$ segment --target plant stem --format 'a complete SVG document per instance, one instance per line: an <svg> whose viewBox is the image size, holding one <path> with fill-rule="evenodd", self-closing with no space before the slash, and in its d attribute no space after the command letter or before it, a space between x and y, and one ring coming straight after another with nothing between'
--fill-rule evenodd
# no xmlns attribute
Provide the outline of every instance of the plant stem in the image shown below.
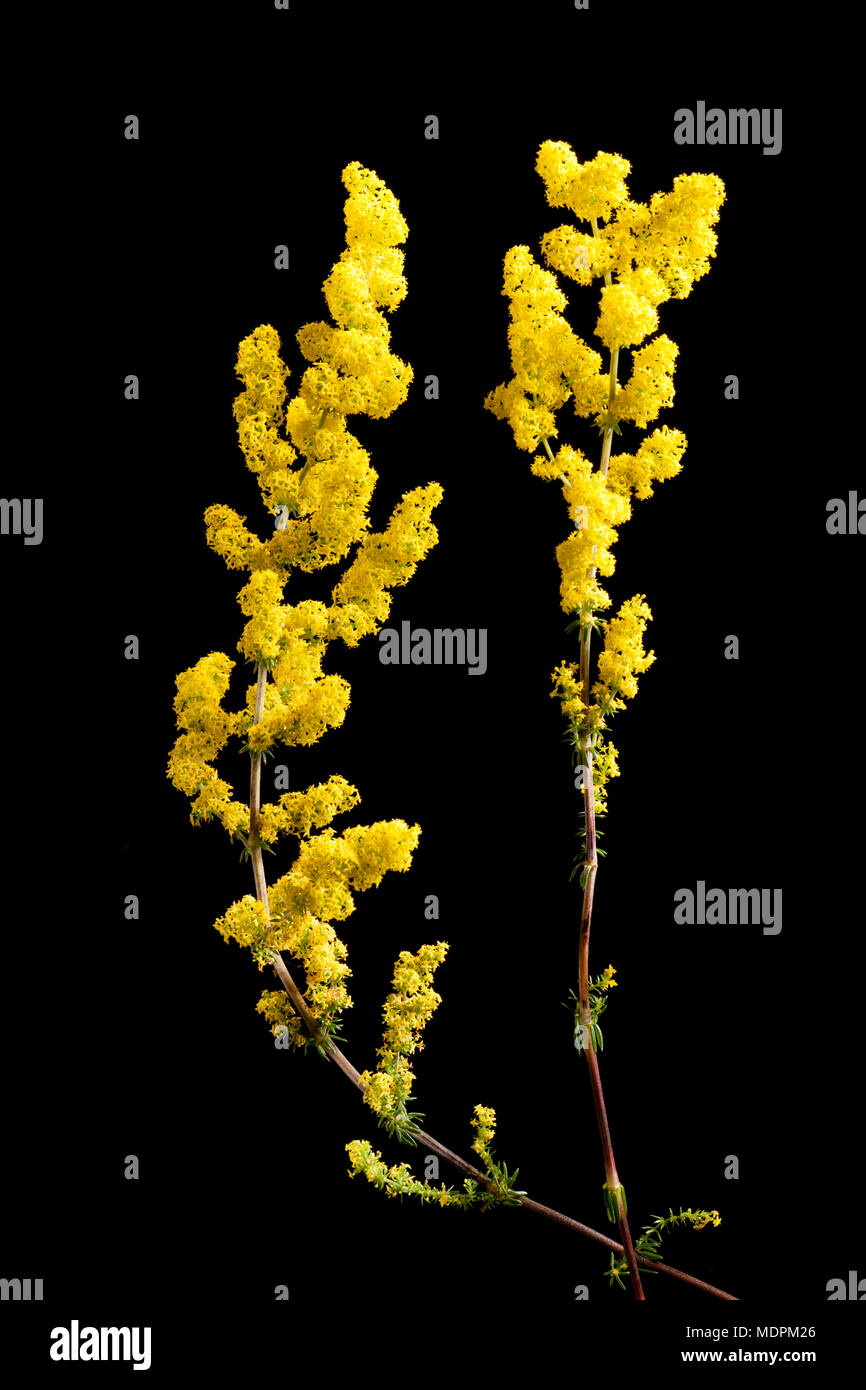
<svg viewBox="0 0 866 1390"><path fill-rule="evenodd" d="M600 236L599 235L598 223L596 218L590 219L593 235L596 237ZM604 271L604 279L606 287L612 285L612 274L610 270Z"/></svg>
<svg viewBox="0 0 866 1390"><path fill-rule="evenodd" d="M366 1088L357 1069L335 1044L324 1036L279 952L273 952L271 965L312 1038L324 1048L326 1059L333 1061L362 1094ZM261 753L251 754L250 805L250 842L253 847L251 855L257 899L268 909L267 882L258 834L260 813ZM626 1248L609 1237L558 1211L522 1195L520 1205L583 1235L616 1253L628 1257ZM414 1136L430 1151L438 1155L463 1174L488 1188L491 1178L422 1130L415 1127ZM724 1300L737 1301L735 1297L676 1268L644 1257L636 1257L641 1265L662 1272ZM255 722L260 723L264 710L267 669L261 662L258 667L255 707Z"/></svg>
<svg viewBox="0 0 866 1390"><path fill-rule="evenodd" d="M582 903L578 946L579 1010L582 1038L582 1054L587 1062L597 1125L601 1142L608 1200L615 1203L617 1224L630 1274L634 1296L637 1301L645 1300L616 1166L597 1056L592 1037L589 992L589 945L597 861L594 788L592 771L591 730L587 713L587 724L579 746L584 767L583 790L586 835ZM592 626L582 623L580 630L580 677L583 701L588 711L590 702L590 651ZM618 347L611 349L609 377L608 410L612 408L617 389ZM610 458L613 430L611 424L605 429L599 471L606 479ZM611 285L611 272L605 272L605 284ZM593 234L598 235L597 221L592 219ZM595 566L591 566L590 577L595 578Z"/></svg>
<svg viewBox="0 0 866 1390"><path fill-rule="evenodd" d="M584 786L586 833L585 879L580 924L578 958L579 984L579 1015L582 1037L582 1055L587 1062L597 1125L601 1142L607 1188L616 1204L617 1224L632 1281L634 1296L637 1301L645 1301L636 1258L619 1182L597 1057L592 1038L589 992L589 941L597 864L595 834L594 792L592 774L591 752L588 747L583 752L586 759Z"/></svg>
<svg viewBox="0 0 866 1390"><path fill-rule="evenodd" d="M267 886L259 834L260 824L260 793L262 753L253 753L251 757L250 786L250 821L249 842L257 898L268 908ZM260 723L263 717L267 676L267 668L263 663L259 663L257 669L257 680L255 702L255 724Z"/></svg>
<svg viewBox="0 0 866 1390"><path fill-rule="evenodd" d="M305 1022L313 1038L321 1042L326 1050L326 1059L333 1061L362 1094L366 1088L357 1069L339 1048L331 1041L324 1038L280 955L275 955L272 963L274 969ZM525 1195L519 1197L521 1206L565 1226L590 1239L621 1256L626 1254L624 1246L602 1233L556 1210L546 1206ZM413 1132L415 1137L425 1148L439 1156L464 1175L487 1187L491 1184L489 1177L422 1129L416 1127ZM642 1256L636 1256L638 1264L652 1270L656 1270L727 1301L738 1301L736 1297L677 1268Z"/></svg>
<svg viewBox="0 0 866 1390"><path fill-rule="evenodd" d="M608 410L612 408L616 392L619 349L618 345L612 350L609 383ZM600 471L603 477L607 477L613 434L613 427L609 426L604 433ZM604 282L607 287L612 286L612 274L609 270L604 272ZM593 218L591 222L594 237L599 237L597 219Z"/></svg>

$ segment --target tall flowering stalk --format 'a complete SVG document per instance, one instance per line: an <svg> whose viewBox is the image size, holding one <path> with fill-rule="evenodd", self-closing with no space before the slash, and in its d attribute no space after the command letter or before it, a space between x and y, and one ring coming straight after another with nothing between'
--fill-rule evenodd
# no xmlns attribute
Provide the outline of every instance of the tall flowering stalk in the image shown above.
<svg viewBox="0 0 866 1390"><path fill-rule="evenodd" d="M664 1225L647 1227L636 1244L629 1229L625 1190L617 1170L598 1062L602 1041L599 1017L615 984L612 965L595 979L589 973L590 930L599 854L597 820L606 811L608 783L619 774L616 750L609 736L610 720L637 692L637 679L655 660L644 648L644 634L651 612L642 593L625 600L613 618L600 618L612 601L597 578L614 574L613 546L620 526L630 518L633 500L651 497L654 485L679 474L686 441L684 434L663 424L645 436L631 453L612 453L613 438L625 421L644 431L674 399L673 373L678 347L664 334L658 333L660 304L685 297L708 269L717 244L714 228L725 194L723 182L715 175L680 175L669 194L655 193L648 205L630 200L625 179L632 166L619 155L602 153L583 165L566 142L542 143L536 164L551 208L567 208L587 230L566 223L544 234L540 250L550 270L542 269L526 246L511 247L504 260L504 293L510 301L509 345L514 376L487 396L485 406L511 426L517 448L536 454L531 467L536 476L560 482L574 530L557 548L562 610L572 619L566 631L578 633L579 659L560 663L553 674L553 696L560 701L577 758L577 779L583 798L575 1046L587 1063L605 1170L604 1196L608 1217L618 1225L625 1258L609 1265L612 1280L628 1271L636 1299L644 1299L637 1258L653 1249ZM568 305L556 273L584 286L602 281L596 335L607 351L607 360L575 334L561 313ZM560 442L554 454L550 441L559 438L556 415L570 399L577 415L593 421L602 438L597 468L581 450ZM697 1226L719 1221L717 1213L680 1213ZM620 354L632 349L631 373L620 386ZM592 678L592 631L604 638Z"/></svg>

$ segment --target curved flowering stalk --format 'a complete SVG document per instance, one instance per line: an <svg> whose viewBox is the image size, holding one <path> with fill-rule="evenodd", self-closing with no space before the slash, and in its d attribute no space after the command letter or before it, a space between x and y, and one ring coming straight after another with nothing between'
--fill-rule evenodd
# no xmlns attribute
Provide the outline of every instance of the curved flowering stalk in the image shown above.
<svg viewBox="0 0 866 1390"><path fill-rule="evenodd" d="M655 659L642 645L650 610L642 593L625 600L613 618L600 618L612 601L598 579L614 573L613 547L620 526L630 518L633 500L651 497L654 485L679 474L686 441L682 432L661 425L640 441L634 452L611 455L613 438L627 421L643 431L674 398L673 371L678 348L659 328L659 305L671 298L683 299L708 268L716 246L715 226L724 197L724 185L716 175L677 176L671 194L655 194L648 205L631 201L625 180L631 166L622 156L600 152L583 166L567 143L547 141L541 145L536 163L551 207L567 207L587 231L566 223L545 234L540 248L551 269L583 286L602 280L596 335L608 352L608 361L576 335L562 315L568 301L553 272L540 268L527 246L515 246L505 255L504 293L510 300L509 344L514 377L487 395L485 406L511 426L517 447L531 453L543 444L531 467L536 476L560 482L574 530L556 549L561 573L561 605L579 639L579 661L562 662L553 673L553 696L559 699L576 753L583 804L581 871L582 904L579 933L575 1047L587 1061L605 1168L604 1194L608 1216L618 1225L635 1298L644 1298L628 1223L625 1191L617 1172L598 1064L601 1041L598 1019L612 981L613 967L595 981L589 976L589 943L598 855L596 819L606 810L608 782L619 774L616 750L609 737L609 721L637 691L637 679ZM556 414L571 399L576 415L593 420L603 440L597 469L581 451L563 443L553 452L550 441L558 436ZM632 373L622 386L617 379L621 350L632 349ZM594 628L604 635L594 682L591 673L591 638Z"/></svg>
<svg viewBox="0 0 866 1390"><path fill-rule="evenodd" d="M443 941L400 954L384 1011L385 1035L375 1070L358 1073L336 1046L342 1012L349 1008L347 949L333 927L354 911L354 894L379 884L386 872L407 870L421 830L400 820L353 826L337 834L330 823L359 804L359 791L341 776L261 804L261 766L277 745L310 745L343 722L351 694L347 681L321 669L329 643L338 639L350 647L381 628L390 614L390 589L406 584L438 537L430 514L443 495L438 483L404 493L383 533L369 531L368 510L376 479L366 452L346 427L349 413L385 418L405 399L413 369L391 353L385 309L395 309L406 293L401 245L408 231L395 197L375 174L356 163L344 169L346 248L323 288L334 322L306 325L296 336L309 363L296 396L286 403L287 368L280 357L280 337L270 325L260 326L240 344L236 371L245 388L233 403L241 447L276 523L272 534L262 541L229 506L213 505L205 513L208 545L232 568L250 573L237 598L247 621L237 648L257 671L243 708L233 713L222 708L235 662L221 652L211 652L177 677L174 707L180 732L169 760L168 776L192 801L191 822L219 821L252 862L255 890L232 904L215 924L220 933L249 949L260 970L271 965L284 989L263 991L257 1007L285 1046L315 1050L337 1062L358 1087L385 1129L406 1144L422 1139L449 1160L461 1162L417 1127L421 1114L407 1110L413 1076L408 1057L423 1046L420 1032L442 998L431 988L432 974L449 948ZM494 1111L478 1106L473 1121L484 1174L467 1164L463 1193L436 1189L441 1204L467 1206L520 1201L511 1175L492 1158ZM348 1144L353 1174L363 1171L389 1193L412 1191L429 1201L429 1185L410 1178L404 1165L388 1170L364 1140ZM312 572L345 560L355 550L332 590L332 602L284 601L284 588L294 571ZM251 757L249 801L234 800L231 786L216 773L215 760L233 737ZM269 888L263 858L283 834L300 842L292 864ZM285 951L305 968L305 989L299 989L281 956Z"/></svg>
<svg viewBox="0 0 866 1390"><path fill-rule="evenodd" d="M655 1216L651 1223L645 1224L640 1235L634 1244L637 1258L658 1260L661 1250L661 1241L666 1228L689 1224L695 1231L700 1230L710 1225L718 1226L721 1221L718 1211L682 1209L676 1214L670 1208L667 1216ZM624 1258L616 1259L612 1251L609 1257L609 1266L606 1273L612 1285L615 1281L620 1287L625 1287L622 1282L622 1276L628 1272L628 1264Z"/></svg>

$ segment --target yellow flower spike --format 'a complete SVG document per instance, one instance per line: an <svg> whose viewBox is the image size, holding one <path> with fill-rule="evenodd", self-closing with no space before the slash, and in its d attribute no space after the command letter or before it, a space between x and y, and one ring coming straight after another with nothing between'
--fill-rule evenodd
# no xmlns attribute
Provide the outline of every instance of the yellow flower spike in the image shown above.
<svg viewBox="0 0 866 1390"><path fill-rule="evenodd" d="M473 1196L469 1193L468 1184L466 1193L460 1193L441 1185L437 1188L425 1180L419 1180L412 1175L406 1163L392 1166L385 1164L380 1153L373 1150L368 1141L354 1140L344 1146L350 1161L349 1177L363 1173L369 1181L390 1196L415 1195L423 1202L435 1203L441 1207L452 1206L464 1208L472 1204Z"/></svg>
<svg viewBox="0 0 866 1390"><path fill-rule="evenodd" d="M310 787L304 792L289 792L282 795L277 803L270 803L262 808L260 831L260 838L271 845L280 834L292 834L306 839L313 830L329 825L334 818L357 805L360 800L359 791L339 775L330 777L327 782Z"/></svg>
<svg viewBox="0 0 866 1390"><path fill-rule="evenodd" d="M496 1121L496 1114L492 1108L475 1105L471 1123L477 1134L470 1147L481 1157L487 1169L492 1168L494 1163L490 1150L495 1137Z"/></svg>
<svg viewBox="0 0 866 1390"><path fill-rule="evenodd" d="M508 334L514 378L488 394L484 404L498 418L509 420L518 447L532 452L541 441L556 435L555 413L572 395L577 414L597 413L606 397L607 384L599 372L601 357L575 334L559 312L568 303L554 276L537 265L526 246L511 247L504 260L504 294L510 298L510 324Z"/></svg>
<svg viewBox="0 0 866 1390"><path fill-rule="evenodd" d="M242 611L249 619L237 649L252 662L274 663L282 649L284 609L281 602L283 587L280 579L271 569L254 572L249 582L239 592L238 599Z"/></svg>
<svg viewBox="0 0 866 1390"><path fill-rule="evenodd" d="M281 358L279 334L269 325L262 325L240 343L235 373L244 382L245 390L234 400L233 411L238 427L239 440L249 468L257 475L265 499L269 506L291 500L293 487L291 469L296 457L295 449L279 436L279 428L283 423L288 370Z"/></svg>
<svg viewBox="0 0 866 1390"><path fill-rule="evenodd" d="M607 811L607 785L610 780L620 775L616 749L610 739L599 737L593 748L593 784L595 812L598 817Z"/></svg>
<svg viewBox="0 0 866 1390"><path fill-rule="evenodd" d="M679 175L670 194L655 194L648 205L633 201L627 190L630 163L619 155L601 152L584 165L566 142L544 141L535 162L551 207L569 208L577 219L591 223L589 231L564 224L544 234L540 250L550 270L542 270L526 245L513 246L504 257L504 293L510 300L509 344L514 377L487 394L484 406L511 426L517 447L531 453L543 445L531 468L537 476L560 481L574 530L556 549L561 576L560 595L563 612L577 615L582 644L612 600L600 581L614 574L617 528L630 517L630 500L650 498L655 484L678 475L687 441L681 431L658 427L630 453L610 454L613 435L625 421L644 429L674 400L673 372L679 349L659 328L659 306L672 297L681 298L707 269L716 244L714 225L724 198L724 183L714 175ZM619 774L615 747L598 734L605 715L621 708L636 691L636 677L653 661L628 625L649 617L649 609L639 615L631 600L607 626L606 646L598 658L599 680L590 688L596 703L587 708L574 663L563 663L554 674L554 688L580 747L592 734L595 811L604 811L607 782ZM554 272L584 286L603 275L596 332L609 353L609 371L602 372L602 358L572 333L563 315L568 303ZM554 455L550 442L558 437L557 412L570 394L577 415L593 417L603 436L602 458L597 471L581 452L561 444ZM631 374L619 383L620 349L630 349Z"/></svg>
<svg viewBox="0 0 866 1390"><path fill-rule="evenodd" d="M671 193L665 194L656 193L650 201L647 232L640 242L640 263L652 269L663 280L673 298L686 298L695 282L709 271L711 258L715 255L717 237L713 228L725 198L724 184L717 175L692 174L676 176Z"/></svg>
<svg viewBox="0 0 866 1390"><path fill-rule="evenodd" d="M568 194L580 167L577 157L571 147L566 142L546 141L540 146L535 167L544 182L548 203L554 207L565 207Z"/></svg>
<svg viewBox="0 0 866 1390"><path fill-rule="evenodd" d="M216 505L207 508L205 515L207 545L219 555L230 569L257 569L263 559L267 562L267 547L244 525L245 519L228 507Z"/></svg>
<svg viewBox="0 0 866 1390"><path fill-rule="evenodd" d="M234 939L238 944L249 948L257 962L262 963L273 951L273 934L265 905L249 894L229 907L225 914L216 921L215 926L225 940Z"/></svg>
<svg viewBox="0 0 866 1390"><path fill-rule="evenodd" d="M593 687L593 695L605 711L621 710L625 707L623 701L637 694L637 676L646 671L655 659L653 652L644 652L643 639L647 623L652 615L643 595L636 595L623 603L615 616L604 624L604 647L598 658L598 680Z"/></svg>
<svg viewBox="0 0 866 1390"><path fill-rule="evenodd" d="M660 410L671 405L674 398L673 372L679 349L666 335L660 334L634 351L631 377L617 393L611 408L612 415L617 421L630 420L642 429L657 416Z"/></svg>
<svg viewBox="0 0 866 1390"><path fill-rule="evenodd" d="M388 248L402 244L408 237L408 228L396 198L374 171L369 170L356 161L344 168L342 180L350 195L345 206L345 216L348 246L353 247L360 242Z"/></svg>
<svg viewBox="0 0 866 1390"><path fill-rule="evenodd" d="M397 1054L410 1055L424 1046L421 1033L435 1010L442 1001L440 996L431 986L432 975L444 959L448 949L448 943L439 942L434 945L422 946L415 955L405 950L400 953L393 972L392 989L383 1008L383 1043L378 1053L386 1057Z"/></svg>
<svg viewBox="0 0 866 1390"><path fill-rule="evenodd" d="M681 460L686 448L686 437L682 431L663 426L656 429L642 441L635 456L617 455L611 458L608 474L608 487L626 496L631 491L639 499L646 499L652 495L653 485L671 478L680 473L682 467Z"/></svg>
<svg viewBox="0 0 866 1390"><path fill-rule="evenodd" d="M434 483L405 493L395 509L384 532L367 534L362 541L354 559L333 591L333 608L330 615L340 636L350 646L355 646L362 636L377 631L385 622L390 611L390 589L405 585L414 574L418 565L438 539L438 532L431 520L432 509L442 500L442 487Z"/></svg>
<svg viewBox="0 0 866 1390"><path fill-rule="evenodd" d="M546 406L531 402L515 379L498 387L485 398L484 404L497 418L507 421L513 430L516 447L532 453L542 440L556 436L555 416Z"/></svg>
<svg viewBox="0 0 866 1390"><path fill-rule="evenodd" d="M577 663L563 663L553 672L553 688L551 698L559 698L563 713L575 724L579 722L586 709L582 696L582 688L579 677L579 669Z"/></svg>
<svg viewBox="0 0 866 1390"><path fill-rule="evenodd" d="M230 786L218 777L213 762L232 734L238 731L238 718L223 709L221 702L228 688L230 674L235 663L223 653L211 653L176 678L175 712L180 733L175 742L168 764L168 775L174 786L185 793L192 801L190 818L193 824L216 818L221 820L231 834L249 828L249 809L232 800Z"/></svg>
<svg viewBox="0 0 866 1390"><path fill-rule="evenodd" d="M337 836L329 823L359 803L358 791L340 776L260 806L258 760L277 745L308 746L342 723L351 698L348 681L322 670L328 644L338 638L351 646L377 630L388 614L391 589L406 583L439 537L430 518L443 493L435 482L404 493L383 533L371 533L369 509L377 477L367 452L347 427L347 416L357 413L384 419L405 400L413 369L391 351L387 318L407 294L401 245L408 233L397 200L376 173L355 162L344 169L346 247L324 283L324 297L334 321L306 324L296 338L308 365L294 397L287 399L288 368L282 357L280 336L271 324L260 325L239 344L235 371L243 387L232 405L239 443L267 511L267 539L260 539L235 509L218 503L205 510L206 542L230 568L249 573L238 597L246 622L237 650L257 668L240 712L229 714L222 707L234 661L214 652L177 678L178 735L168 765L169 778L190 798L193 823L217 818L253 860L257 889L265 877L262 849L291 834L300 842L293 864L269 888L270 910L250 894L232 905L215 923L222 936L248 948L261 969L284 950L304 966L306 1004L325 1037L333 1037L338 1013L349 1007L347 949L333 927L353 913L356 894L379 884L386 873L407 871L421 830L399 819L351 828ZM253 759L250 804L234 800L230 784L219 777L213 762L233 734ZM312 1040L299 1015L278 991L264 991L257 1006L275 1033L287 1032L292 1046L306 1047ZM344 572L333 577L333 601L285 601L285 584L293 577L345 562ZM400 1053L378 1081L381 1105L404 1105L412 1073ZM403 1046L439 997L419 989L392 1041Z"/></svg>
<svg viewBox="0 0 866 1390"><path fill-rule="evenodd" d="M376 479L366 452L346 427L346 416L361 413L377 419L386 418L404 402L413 377L412 367L390 351L390 333L383 310L394 311L406 294L401 244L408 232L396 199L376 173L355 162L342 172L349 195L345 205L346 248L325 282L324 294L335 323L309 323L298 331L297 340L310 365L304 373L296 396L286 401L287 368L280 355L280 337L271 325L261 325L240 344L236 370L245 387L233 405L240 442L250 469L256 474L266 507L273 513L283 509L280 527L265 541L260 541L229 508L210 508L207 541L233 568L271 569L283 579L293 567L308 572L342 561L368 529L368 510ZM261 634L253 628L247 644L255 647ZM306 458L302 468L296 467L298 450ZM279 433L284 426L291 443Z"/></svg>
<svg viewBox="0 0 866 1390"><path fill-rule="evenodd" d="M423 1047L422 1032L442 998L431 986L434 972L448 951L448 943L439 941L433 945L424 945L414 954L404 950L400 954L393 970L392 987L383 1007L383 1041L378 1050L379 1060L375 1071L366 1070L361 1076L365 1102L378 1114L382 1123L393 1132L404 1137L411 1133L413 1122L421 1117L407 1112L406 1103L410 1099L414 1073L407 1058Z"/></svg>
<svg viewBox="0 0 866 1390"><path fill-rule="evenodd" d="M631 169L630 163L619 155L600 152L590 161L582 166L570 146L562 142L545 141L540 148L536 168L544 181L548 202L553 207L568 206L580 220L608 219L613 210L627 198L628 191L625 180Z"/></svg>

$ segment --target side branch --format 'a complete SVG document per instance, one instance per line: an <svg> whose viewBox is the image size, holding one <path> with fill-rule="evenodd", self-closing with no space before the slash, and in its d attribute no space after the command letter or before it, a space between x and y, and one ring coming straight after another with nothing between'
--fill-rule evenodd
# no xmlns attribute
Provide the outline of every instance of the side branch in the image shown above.
<svg viewBox="0 0 866 1390"><path fill-rule="evenodd" d="M360 1073L332 1040L326 1038L279 952L274 952L271 965L313 1040L321 1046L325 1059L332 1060L362 1094L365 1089ZM251 856L257 897L268 908L267 884L259 835L261 754L251 756L250 829ZM569 1228L620 1255L629 1256L630 1238L628 1247L582 1223L522 1194L519 1199L521 1206ZM418 1141L465 1176L488 1188L490 1178L423 1130L415 1128L414 1134ZM735 1297L676 1268L644 1257L635 1257L631 1248L632 1259L644 1267L662 1272L724 1300L737 1301ZM256 723L263 716L267 669L260 663L256 691ZM636 1266L633 1277L635 1289L640 1286Z"/></svg>
<svg viewBox="0 0 866 1390"><path fill-rule="evenodd" d="M326 1040L319 1030L281 957L275 956L273 967L294 1004L300 1002L302 1015L314 1039L325 1047L325 1057L335 1063L362 1094L366 1088L361 1081L361 1075L351 1062L334 1043ZM521 1206L571 1229L621 1256L627 1253L623 1245L602 1233L557 1210L544 1205L525 1195L520 1195ZM416 1128L413 1132L418 1141L431 1152L436 1154L465 1176L470 1178L487 1188L490 1184L489 1177L422 1129ZM664 1273L724 1300L738 1301L736 1297L677 1268L642 1256L636 1256L637 1263L648 1269Z"/></svg>

